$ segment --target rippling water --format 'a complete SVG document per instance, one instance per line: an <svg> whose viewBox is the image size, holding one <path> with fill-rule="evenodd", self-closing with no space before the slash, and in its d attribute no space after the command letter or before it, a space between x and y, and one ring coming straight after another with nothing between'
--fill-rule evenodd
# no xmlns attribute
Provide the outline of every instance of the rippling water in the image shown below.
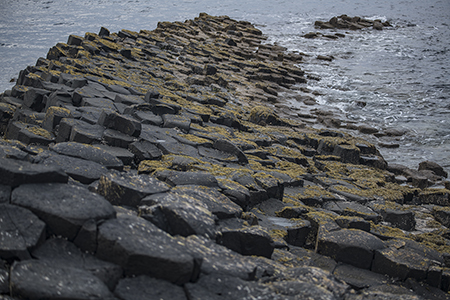
<svg viewBox="0 0 450 300"><path fill-rule="evenodd" d="M8 82L28 65L34 65L38 57L45 57L47 50L58 42L66 42L69 34L83 35L87 32L97 32L103 26L114 32L125 29L138 31L142 29L154 29L159 21L182 21L196 17L201 11L214 15L227 15L233 18L252 22L269 36L269 41L281 44L293 51L299 51L315 57L319 54L335 56L335 61L325 63L310 59L303 64L304 69L321 77L321 81L309 83L309 88L324 93L316 99L322 104L336 107L342 110L343 117L380 128L400 128L409 132L396 141L402 146L398 149L379 148L386 159L415 168L422 160L434 160L450 170L450 0L394 0L368 1L348 0L340 1L326 0L282 1L255 0L247 1L226 0L216 1L206 0L194 1L172 0L160 1L54 0L0 0L0 91L11 88L13 83ZM313 26L315 20L326 20L341 14L371 18L381 18L389 21L395 26L388 30L378 31L372 30L345 32L346 37L337 40L317 39L310 40L302 37L306 32L317 31ZM364 101L367 105L363 108L354 104L358 101Z"/></svg>

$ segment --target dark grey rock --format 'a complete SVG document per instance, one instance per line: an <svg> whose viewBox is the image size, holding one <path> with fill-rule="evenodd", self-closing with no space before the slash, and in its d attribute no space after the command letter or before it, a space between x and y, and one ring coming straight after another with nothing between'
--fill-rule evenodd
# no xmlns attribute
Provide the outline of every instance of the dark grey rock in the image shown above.
<svg viewBox="0 0 450 300"><path fill-rule="evenodd" d="M43 222L29 210L18 206L6 204L0 204L0 258L5 260L20 259L31 259L30 252L31 251L45 240L45 223Z"/></svg>
<svg viewBox="0 0 450 300"><path fill-rule="evenodd" d="M292 227L287 228L287 232L286 241L287 243L292 245L301 247L305 245L306 243L307 238L311 230L311 224L309 221L305 220L296 220L295 225L291 226Z"/></svg>
<svg viewBox="0 0 450 300"><path fill-rule="evenodd" d="M312 295L307 291L309 290L303 291L301 288L298 292L300 297L295 299L310 299L306 297L307 296L313 299L343 299L350 289L348 285L338 280L329 272L316 267L308 266L293 268L288 269L282 273L278 282L305 282L311 284L310 286ZM304 298L302 297L302 293L306 293ZM296 292L298 289L292 289ZM322 294L319 294L321 290ZM324 298L320 298L324 295Z"/></svg>
<svg viewBox="0 0 450 300"><path fill-rule="evenodd" d="M133 137L116 130L110 129L106 129L104 132L102 137L105 142L110 146L117 147L121 147L127 149L129 145L135 141L137 139Z"/></svg>
<svg viewBox="0 0 450 300"><path fill-rule="evenodd" d="M87 271L76 268L72 268L57 266L36 260L24 260L26 261L16 262L12 265L10 277L11 285L11 293L23 299L35 300L41 299L114 299L107 286L98 278Z"/></svg>
<svg viewBox="0 0 450 300"><path fill-rule="evenodd" d="M106 151L112 155L116 157L122 161L124 165L131 165L134 160L135 155L133 153L126 149L118 147L113 147L106 145L100 144L96 144L96 147Z"/></svg>
<svg viewBox="0 0 450 300"><path fill-rule="evenodd" d="M252 226L252 227L237 229L223 229L218 236L217 240L218 244L223 245L228 248L241 254L246 255L256 255L266 257L270 259L274 249L274 243L272 239L268 233L261 227L257 226Z"/></svg>
<svg viewBox="0 0 450 300"><path fill-rule="evenodd" d="M204 157L213 159L224 162L229 162L238 163L238 159L235 155L215 149L208 147L203 146L199 146L198 149L200 155Z"/></svg>
<svg viewBox="0 0 450 300"><path fill-rule="evenodd" d="M225 195L232 201L238 205L243 209L247 210L247 209L250 205L250 193L248 189L240 184L236 182L230 180L224 179L218 179L218 183L220 188L222 189L222 193Z"/></svg>
<svg viewBox="0 0 450 300"><path fill-rule="evenodd" d="M5 158L10 158L18 160L27 160L29 155L27 152L23 151L16 146L12 145L0 145L0 157Z"/></svg>
<svg viewBox="0 0 450 300"><path fill-rule="evenodd" d="M203 237L193 235L186 238L185 243L186 246L185 251L194 257L199 261L202 261L200 268L202 274L207 274L218 273L232 276L244 279L245 280L251 280L255 279L258 266L251 259L251 257L243 256L223 246L219 245L212 241Z"/></svg>
<svg viewBox="0 0 450 300"><path fill-rule="evenodd" d="M7 185L0 184L0 203L9 203L11 194L11 186Z"/></svg>
<svg viewBox="0 0 450 300"><path fill-rule="evenodd" d="M21 206L30 210L47 224L49 231L54 234L66 237L72 241L77 235L84 223L92 219L98 221L113 218L115 217L115 212L111 204L102 197L97 194L91 192L87 189L79 186L57 183L49 183L45 184L29 184L21 185L13 191L10 203Z"/></svg>
<svg viewBox="0 0 450 300"><path fill-rule="evenodd" d="M444 171L443 167L434 162L428 161L424 161L419 164L419 168L418 169L419 171L424 170L429 170L433 171L436 175L441 176L446 178L448 177L448 173L445 171Z"/></svg>
<svg viewBox="0 0 450 300"><path fill-rule="evenodd" d="M176 300L187 300L185 293L182 287L173 284L164 280L156 279L144 275L132 278L122 278L113 293L122 300L145 300L149 299Z"/></svg>
<svg viewBox="0 0 450 300"><path fill-rule="evenodd" d="M142 203L153 204L147 208L141 207L142 217L150 221L161 229L172 235L178 235L186 237L190 235L194 235L204 236L210 238L214 238L216 234L215 231L215 219L212 213L194 199L184 195L179 195L169 193L165 194L159 194L147 197L143 199Z"/></svg>
<svg viewBox="0 0 450 300"><path fill-rule="evenodd" d="M196 264L193 257L186 250L180 237L176 239L158 228L151 223L139 217L123 215L116 219L109 220L99 225L97 257L104 260L110 261L124 268L126 276L137 275L148 275L152 277L166 280L181 285L191 280L196 271Z"/></svg>
<svg viewBox="0 0 450 300"><path fill-rule="evenodd" d="M198 151L195 147L185 144L183 144L175 140L173 141L175 142L160 142L158 145L163 154L183 155L193 157L200 157L198 153Z"/></svg>
<svg viewBox="0 0 450 300"><path fill-rule="evenodd" d="M89 83L89 84L83 87L75 89L72 98L72 103L76 106L80 106L82 102L83 99L90 98L104 98L104 93L102 92L107 90L106 89L100 90L98 88L99 85L94 85L93 83Z"/></svg>
<svg viewBox="0 0 450 300"><path fill-rule="evenodd" d="M130 136L139 137L141 130L141 125L138 121L131 117L126 115L121 115L114 111L104 109L97 123L108 128L113 129Z"/></svg>
<svg viewBox="0 0 450 300"><path fill-rule="evenodd" d="M18 140L27 145L32 144L44 145L48 145L54 141L54 135L50 132L44 129L39 126L16 121L14 121L9 123L5 136L6 139L13 139Z"/></svg>
<svg viewBox="0 0 450 300"><path fill-rule="evenodd" d="M388 284L390 281L388 277L384 275L372 272L365 269L361 269L350 265L344 264L339 264L332 273L338 280L342 280L348 284L353 288L359 290L361 289L379 285Z"/></svg>
<svg viewBox="0 0 450 300"><path fill-rule="evenodd" d="M157 126L145 124L142 124L142 128L141 132L140 139L146 140L152 143L160 145L168 143L177 143L179 144L178 140L177 140L173 137L179 134L174 130L176 129L168 128L161 128ZM168 154L170 153L166 153L164 154Z"/></svg>
<svg viewBox="0 0 450 300"><path fill-rule="evenodd" d="M123 170L123 164L121 160L105 151L97 147L86 144L79 143L73 142L66 142L62 143L59 143L49 148L59 154L64 155L76 157L96 162L101 164L109 169Z"/></svg>
<svg viewBox="0 0 450 300"><path fill-rule="evenodd" d="M15 187L25 183L41 183L56 182L63 183L68 181L68 176L62 169L56 166L46 166L38 164L34 164L24 161L17 161L12 159L0 158L0 184L9 185L7 186Z"/></svg>
<svg viewBox="0 0 450 300"><path fill-rule="evenodd" d="M263 172L254 175L255 181L258 185L266 191L269 198L273 198L281 200L283 199L284 191L284 184L280 183L280 181L275 178L271 176L267 176L267 174Z"/></svg>
<svg viewBox="0 0 450 300"><path fill-rule="evenodd" d="M34 111L41 112L45 107L45 101L44 103L45 96L49 95L51 92L47 90L43 89L33 88L31 87L27 89L27 90L24 94L24 100L23 105L28 108Z"/></svg>
<svg viewBox="0 0 450 300"><path fill-rule="evenodd" d="M10 287L9 282L10 284L9 275L9 267L6 266L6 262L2 260L0 260L0 300L1 298L3 300L1 297L2 294L6 294L10 293ZM13 299L8 297L4 299L5 300Z"/></svg>
<svg viewBox="0 0 450 300"><path fill-rule="evenodd" d="M375 212L371 209L366 206L362 205L358 203L347 201L330 201L323 205L323 208L337 213L342 215L362 217L364 219L370 221L378 222L381 217Z"/></svg>
<svg viewBox="0 0 450 300"><path fill-rule="evenodd" d="M372 264L372 260L374 256L374 252L377 250L383 251L382 249L386 248L383 242L378 238L371 234L361 230L351 229L342 229L337 231L329 232L323 234L318 237L318 244L317 248L318 252L324 255L327 255L339 261L350 264L358 268L369 269Z"/></svg>
<svg viewBox="0 0 450 300"><path fill-rule="evenodd" d="M81 106L88 107L94 107L102 109L115 111L117 108L113 101L107 98L83 98L81 102Z"/></svg>
<svg viewBox="0 0 450 300"><path fill-rule="evenodd" d="M132 114L132 115L143 124L148 124L158 126L162 125L163 123L162 117L155 114L149 111L137 111Z"/></svg>
<svg viewBox="0 0 450 300"><path fill-rule="evenodd" d="M362 230L368 232L370 232L371 226L369 221L367 221L360 217L342 217L340 218L336 218L335 221L340 227L350 229L357 229Z"/></svg>
<svg viewBox="0 0 450 300"><path fill-rule="evenodd" d="M227 140L223 139L219 139L214 142L213 147L218 150L234 155L238 158L238 162L245 164L247 164L248 160L245 154L234 144Z"/></svg>
<svg viewBox="0 0 450 300"><path fill-rule="evenodd" d="M210 275L201 277L197 283L189 283L185 285L185 288L188 299L196 300L205 299L217 300L224 299L249 299L253 298L260 299L272 299L272 292L263 285L255 282L250 282L233 276L221 274L212 274Z"/></svg>
<svg viewBox="0 0 450 300"><path fill-rule="evenodd" d="M384 221L388 222L392 224L392 226L408 231L415 230L416 221L415 220L415 215L413 211L397 210L390 209L386 209L381 212L382 218L383 216Z"/></svg>
<svg viewBox="0 0 450 300"><path fill-rule="evenodd" d="M182 186L176 186L170 192L181 195L186 195L193 198L198 203L204 205L210 211L220 219L231 218L236 217L240 217L242 213L242 209L236 204L215 189L204 186L192 185L186 185Z"/></svg>
<svg viewBox="0 0 450 300"><path fill-rule="evenodd" d="M105 128L97 124L90 124L84 121L76 119L67 118L63 118L60 122L57 135L55 140L57 143L71 141L88 144L96 142L98 143L101 141Z"/></svg>
<svg viewBox="0 0 450 300"><path fill-rule="evenodd" d="M163 127L168 128L178 128L183 131L185 132L189 132L191 123L191 119L183 116L181 115L167 114L163 114L162 117L163 123Z"/></svg>
<svg viewBox="0 0 450 300"><path fill-rule="evenodd" d="M185 185L196 185L210 187L218 187L218 183L216 178L212 174L205 172L187 172L173 171L169 171L165 173L158 173L154 175L160 178L172 186Z"/></svg>
<svg viewBox="0 0 450 300"><path fill-rule="evenodd" d="M38 155L34 160L37 161L41 164L48 166L55 166L59 167L68 175L72 178L84 184L89 184L98 179L104 174L108 172L107 168L98 163L79 158L62 155L57 154L52 152L46 152Z"/></svg>
<svg viewBox="0 0 450 300"><path fill-rule="evenodd" d="M435 192L433 193L423 192L419 194L419 201L423 204L433 204L441 206L450 206L450 195L447 191L444 191L440 192Z"/></svg>
<svg viewBox="0 0 450 300"><path fill-rule="evenodd" d="M134 142L129 145L129 149L135 156L135 161L137 164L144 160L153 160L161 158L162 154L160 150L153 144L148 141L144 140Z"/></svg>
<svg viewBox="0 0 450 300"><path fill-rule="evenodd" d="M427 276L427 272L433 260L442 263L443 261L442 256L436 251L415 242L407 240L390 240L388 245L391 247L376 250L371 269L374 272L382 274L386 274L392 277L402 280L409 278L413 278L419 281L425 280Z"/></svg>
<svg viewBox="0 0 450 300"><path fill-rule="evenodd" d="M434 206L432 213L436 220L448 228L450 228L450 210L446 210L445 208L435 207Z"/></svg>
<svg viewBox="0 0 450 300"><path fill-rule="evenodd" d="M344 163L348 163L359 164L360 158L360 152L359 148L345 145L336 145L334 148L332 155L340 156L342 160Z"/></svg>
<svg viewBox="0 0 450 300"><path fill-rule="evenodd" d="M126 173L112 172L101 177L97 188L97 192L104 197L114 205L122 205L134 207L137 207L145 196L152 194L163 193L169 191L170 187L165 183L158 180L148 175L134 175Z"/></svg>
<svg viewBox="0 0 450 300"><path fill-rule="evenodd" d="M32 253L33 257L52 266L66 267L84 270L99 278L112 291L122 276L123 270L118 266L109 262L103 261L87 253L83 252L72 243L64 239L58 238L52 238L47 241Z"/></svg>
<svg viewBox="0 0 450 300"><path fill-rule="evenodd" d="M53 131L58 124L59 126L59 124L63 118L69 118L72 116L70 110L52 106L53 107L49 107L46 111L45 117L42 124L42 128L49 131Z"/></svg>

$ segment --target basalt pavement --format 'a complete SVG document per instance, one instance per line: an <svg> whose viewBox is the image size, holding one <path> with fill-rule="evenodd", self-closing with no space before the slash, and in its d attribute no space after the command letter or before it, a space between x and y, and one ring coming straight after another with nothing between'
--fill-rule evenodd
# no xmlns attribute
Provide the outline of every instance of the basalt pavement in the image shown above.
<svg viewBox="0 0 450 300"><path fill-rule="evenodd" d="M197 18L183 22L162 22L152 31L111 33L103 27L98 34L88 33L83 37L71 35L66 43L59 43L34 65L21 71L14 87L1 95L0 112L0 230L0 299L392 299L447 299L450 283L450 214L447 175L441 167L426 161L416 170L385 162L376 147L365 140L348 134L348 130L333 112L316 105L313 93L301 85L318 77L302 72L301 65L306 56L266 42L266 37L250 23L201 13ZM368 126L360 125L360 132L369 131ZM291 107L292 99L303 104ZM326 124L322 129L313 128L315 124Z"/></svg>

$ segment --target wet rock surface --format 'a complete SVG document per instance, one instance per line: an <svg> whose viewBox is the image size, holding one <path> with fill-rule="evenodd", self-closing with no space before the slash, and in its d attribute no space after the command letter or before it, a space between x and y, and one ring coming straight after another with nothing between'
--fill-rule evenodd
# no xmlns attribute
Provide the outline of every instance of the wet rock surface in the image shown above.
<svg viewBox="0 0 450 300"><path fill-rule="evenodd" d="M1 95L1 104L7 105L1 121L0 160L0 299L181 299L446 299L450 284L450 204L447 175L440 166L426 160L417 170L385 162L373 144L338 129L340 122L331 112L317 108L313 97L302 85L311 77L301 69L302 55L268 43L261 31L249 23L203 14L185 22L160 22L155 30L109 32L103 27L99 34L87 33L84 37L70 36L67 43L58 43L35 65L21 71L16 86ZM324 28L383 27L387 24L343 16L316 25ZM365 134L396 134L395 130L382 133L361 124L353 128ZM289 99L298 99L306 104L300 109L290 108ZM316 129L307 124L320 124L328 128Z"/></svg>

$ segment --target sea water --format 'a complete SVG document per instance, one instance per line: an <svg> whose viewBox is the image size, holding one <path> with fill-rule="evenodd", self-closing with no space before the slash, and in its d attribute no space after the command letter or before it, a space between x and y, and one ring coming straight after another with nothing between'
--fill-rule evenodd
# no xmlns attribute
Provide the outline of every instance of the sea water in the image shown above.
<svg viewBox="0 0 450 300"><path fill-rule="evenodd" d="M320 77L321 81L309 81L306 87L317 92L316 100L326 107L339 109L341 117L362 124L366 124L380 129L395 128L407 132L394 141L400 145L399 149L379 148L386 160L416 168L421 161L430 160L437 162L450 170L450 0L379 0L369 1L347 0L340 1L326 0L283 1L253 0L247 1L225 0L218 1L204 0L127 1L107 0L0 0L0 92L11 88L21 69L34 64L39 57L45 57L48 50L58 42L66 42L70 34L84 36L85 31L97 33L102 26L114 32L124 29L138 31L142 29L153 30L159 21L182 21L195 18L201 11L213 15L227 15L234 19L250 21L268 36L268 41L287 47L289 51L300 52L309 56L300 66L307 72ZM359 31L327 31L314 28L315 20L326 21L341 14L388 21L394 26L381 31L371 29ZM346 37L333 40L325 38L307 39L302 36L306 33L319 31L325 33L342 32ZM318 55L330 55L334 57L333 61L325 62L314 59ZM380 141L370 137L375 144Z"/></svg>

